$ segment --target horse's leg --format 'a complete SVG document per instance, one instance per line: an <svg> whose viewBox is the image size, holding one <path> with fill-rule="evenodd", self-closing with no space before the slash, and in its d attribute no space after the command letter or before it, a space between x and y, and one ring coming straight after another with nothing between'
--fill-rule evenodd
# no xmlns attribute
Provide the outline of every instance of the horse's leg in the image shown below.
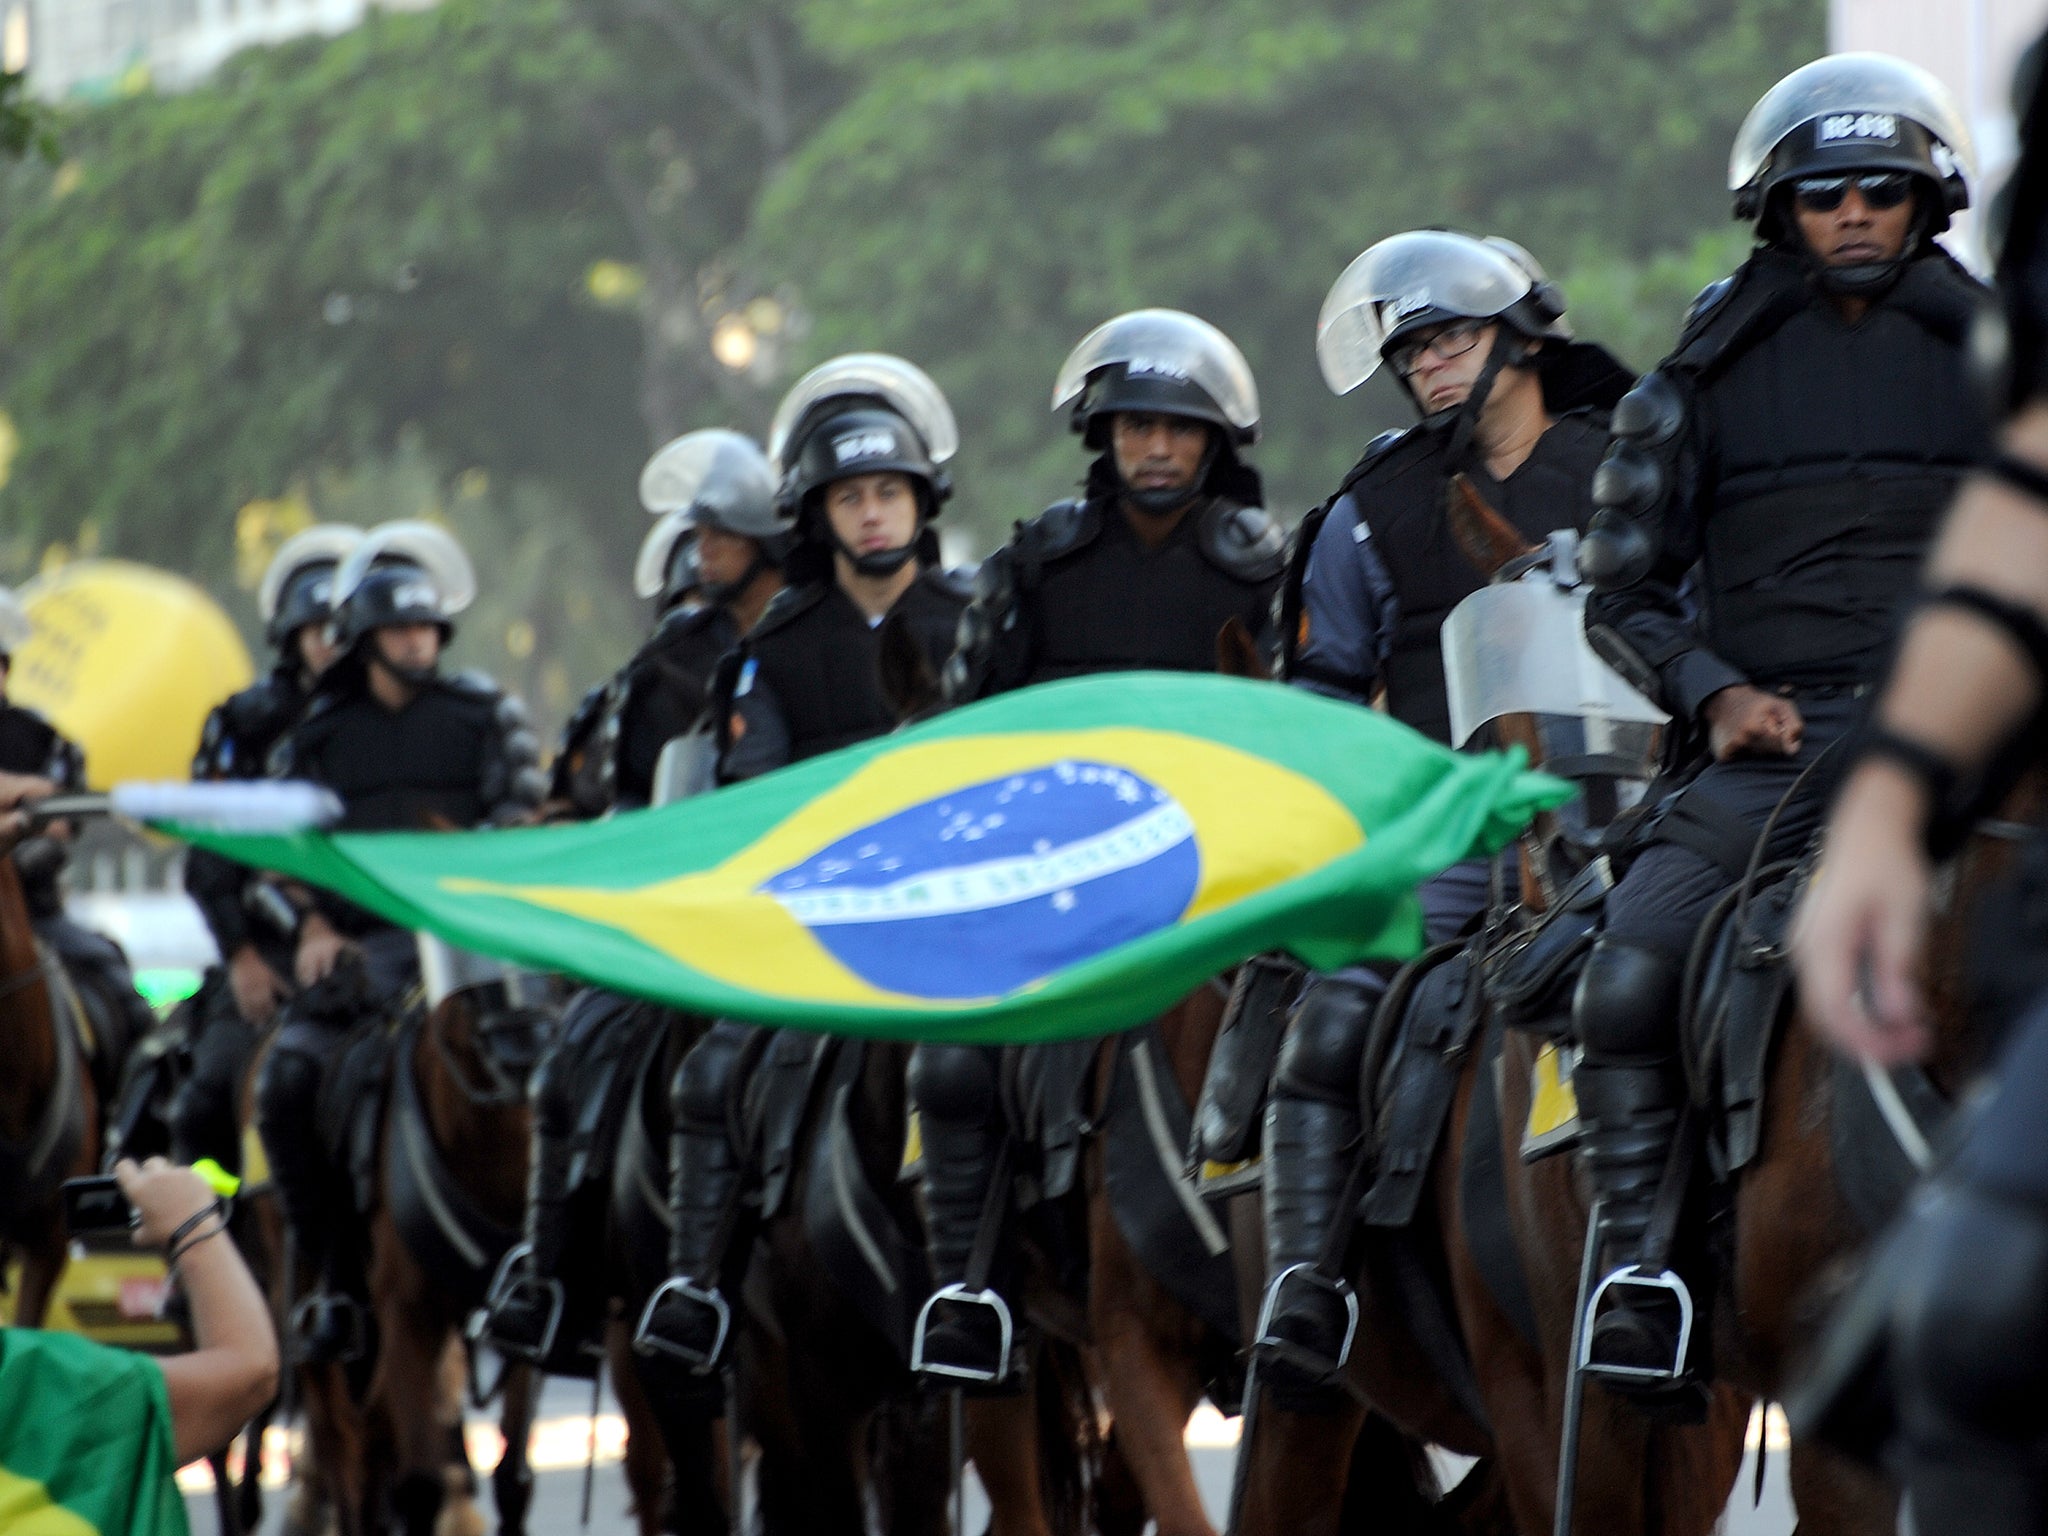
<svg viewBox="0 0 2048 1536"><path fill-rule="evenodd" d="M538 1376L531 1366L520 1364L509 1369L505 1380L500 1421L505 1449L491 1476L499 1532L506 1536L523 1536L527 1512L532 1498L533 1474L529 1459L529 1439L538 1392Z"/></svg>
<svg viewBox="0 0 2048 1536"><path fill-rule="evenodd" d="M964 1414L968 1458L972 1461L992 1507L988 1536L1052 1536L1041 1488L1037 1407L1033 1394L1028 1394L968 1400Z"/></svg>
<svg viewBox="0 0 2048 1536"><path fill-rule="evenodd" d="M1117 1227L1105 1194L1097 1187L1090 1199L1091 1265L1089 1307L1092 1334L1101 1364L1101 1380L1120 1445L1160 1536L1216 1536L1205 1512L1183 1439L1187 1421L1203 1391L1192 1362L1202 1325L1147 1274Z"/></svg>
<svg viewBox="0 0 2048 1536"><path fill-rule="evenodd" d="M1348 1469L1366 1416L1363 1407L1328 1413L1298 1413L1278 1406L1270 1394L1262 1394L1252 1419L1254 1433L1240 1448L1242 1489L1232 1526L1233 1536L1337 1536L1342 1516Z"/></svg>
<svg viewBox="0 0 2048 1536"><path fill-rule="evenodd" d="M367 1517L364 1424L351 1396L343 1366L329 1364L301 1368L302 1395L317 1477L309 1487L315 1496L298 1513L308 1519L308 1535L318 1527L309 1523L322 1493L332 1514L338 1536L364 1536L371 1526Z"/></svg>
<svg viewBox="0 0 2048 1536"><path fill-rule="evenodd" d="M370 1283L378 1330L378 1356L367 1395L389 1449L389 1503L404 1536L433 1536L446 1498L450 1444L442 1410L444 1350L450 1335L429 1294L427 1281L402 1244L388 1215L380 1211L372 1221Z"/></svg>
<svg viewBox="0 0 2048 1536"><path fill-rule="evenodd" d="M243 1530L256 1530L261 1524L264 1505L261 1482L266 1450L265 1441L274 1416L275 1404L262 1409L245 1429L242 1475L236 1491L238 1519Z"/></svg>
<svg viewBox="0 0 2048 1536"><path fill-rule="evenodd" d="M231 1473L228 1452L222 1449L205 1457L213 1482L214 1500L221 1536L244 1536L236 1495L236 1485Z"/></svg>
<svg viewBox="0 0 2048 1536"><path fill-rule="evenodd" d="M1799 1513L1794 1536L1891 1536L1898 1523L1898 1497L1891 1485L1874 1472L1820 1446L1794 1442L1789 1455L1789 1481L1794 1504Z"/></svg>
<svg viewBox="0 0 2048 1536"><path fill-rule="evenodd" d="M670 1462L653 1403L641 1380L625 1322L616 1319L607 1326L605 1338L608 1368L626 1426L624 1469L631 1496L632 1510L642 1536L657 1536L667 1519Z"/></svg>
<svg viewBox="0 0 2048 1536"><path fill-rule="evenodd" d="M22 1262L19 1291L16 1299L15 1326L26 1328L41 1328L47 1319L48 1307L68 1261L68 1247L61 1227L58 1207L52 1206L30 1217L26 1233L19 1240Z"/></svg>

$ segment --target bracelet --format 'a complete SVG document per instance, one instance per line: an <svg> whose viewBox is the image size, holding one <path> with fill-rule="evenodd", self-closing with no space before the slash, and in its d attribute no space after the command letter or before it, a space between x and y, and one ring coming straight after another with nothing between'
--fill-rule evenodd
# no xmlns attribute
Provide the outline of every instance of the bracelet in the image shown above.
<svg viewBox="0 0 2048 1536"><path fill-rule="evenodd" d="M1981 466L1982 472L2024 496L2048 508L2048 470L2003 450Z"/></svg>
<svg viewBox="0 0 2048 1536"><path fill-rule="evenodd" d="M1921 608L1948 608L1966 611L1998 630L2013 647L2022 653L2035 674L2037 683L2048 688L2048 625L2030 606L1973 584L1960 583L1923 594L1918 603Z"/></svg>
<svg viewBox="0 0 2048 1536"><path fill-rule="evenodd" d="M177 1250L181 1242L210 1217L221 1216L224 1229L228 1215L228 1209L225 1201L217 1198L213 1203L189 1217L174 1229L164 1246L167 1254Z"/></svg>
<svg viewBox="0 0 2048 1536"><path fill-rule="evenodd" d="M206 1241L224 1234L230 1229L224 1212L219 1225L190 1237L181 1244L174 1244L166 1250L166 1267L174 1267L188 1254Z"/></svg>
<svg viewBox="0 0 2048 1536"><path fill-rule="evenodd" d="M1920 786L1926 794L1930 818L1937 818L1953 804L1961 774L1956 766L1937 751L1923 743L1874 723L1864 734L1858 745L1852 765L1875 758L1884 760L1901 769Z"/></svg>

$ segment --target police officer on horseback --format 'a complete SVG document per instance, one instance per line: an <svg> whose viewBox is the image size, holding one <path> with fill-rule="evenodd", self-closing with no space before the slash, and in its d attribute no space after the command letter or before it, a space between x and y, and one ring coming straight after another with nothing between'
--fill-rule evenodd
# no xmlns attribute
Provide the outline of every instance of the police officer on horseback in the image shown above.
<svg viewBox="0 0 2048 1536"><path fill-rule="evenodd" d="M1964 486L1929 562L1919 600L1827 827L1822 860L1793 931L1802 1013L1842 1048L1889 1069L1933 1051L1927 946L1940 866L2040 760L2048 677L2048 209L2048 100L2035 69L2031 101L2021 102L2021 158L2010 183L2009 225L1998 273L2008 315L2012 417L1988 466ZM1877 1454L1906 1495L1914 1529L2019 1536L2048 1528L2048 1474L2041 1457L2048 1386L2048 1075L2047 863L2038 828L2018 861L2016 898L1978 907L1972 1027L2009 1031L1992 1093L1979 1105L1942 1169L1877 1247L1867 1276L1849 1295L1811 1381L1787 1398L1796 1433Z"/></svg>
<svg viewBox="0 0 2048 1536"><path fill-rule="evenodd" d="M1094 454L1082 498L1061 502L1018 528L1008 545L984 562L944 680L947 703L961 703L1035 683L1130 668L1211 672L1217 666L1218 634L1234 619L1256 640L1270 640L1271 602L1284 564L1281 532L1263 510L1259 475L1240 455L1259 435L1259 403L1250 369L1234 344L1212 325L1178 310L1142 310L1115 318L1084 337L1057 374L1052 403ZM973 1261L985 1221L1004 1222L1006 1192L995 1188L1009 1134L998 1086L1002 1056L996 1048L926 1044L912 1053L908 1084L921 1131L929 1256L937 1288L921 1320L912 1362L929 1375L990 1385L1013 1381L1016 1331L997 1263ZM1048 1092L1049 1104L1073 1098L1096 1043L1044 1049L1052 1080L1069 1081L1070 1092ZM1055 1176L1041 1181L1046 1199L1063 1193Z"/></svg>
<svg viewBox="0 0 2048 1536"><path fill-rule="evenodd" d="M273 885L222 855L194 847L186 856L185 885L215 940L223 965L208 974L196 999L188 1069L168 1112L174 1160L188 1164L206 1157L233 1171L242 1165L236 1094L258 1037L291 989L294 912ZM191 774L196 782L262 778L277 740L296 722L334 651L328 627L335 570L364 537L354 526L324 524L303 530L280 545L258 587L258 607L275 660L268 674L214 708L205 723Z"/></svg>
<svg viewBox="0 0 2048 1536"><path fill-rule="evenodd" d="M1590 514L1592 480L1607 441L1605 412L1632 379L1604 349L1576 341L1564 320L1565 298L1524 249L1501 239L1428 229L1395 235L1369 248L1338 279L1325 303L1318 329L1318 354L1331 389L1346 394L1389 363L1422 419L1373 441L1330 501L1308 517L1298 538L1283 604L1289 681L1364 706L1383 690L1389 714L1452 745L1440 631L1451 609L1488 577L1458 546L1447 514L1458 476L1534 547L1555 530L1580 528ZM1267 1114L1264 1183L1269 1294L1257 1355L1262 1383L1308 1409L1329 1402L1344 1365L1354 1301L1340 1261L1352 1218L1343 1196L1361 1149L1359 1082L1367 1031L1387 979L1381 968L1359 967L1310 979L1282 1043ZM1421 891L1430 942L1453 938L1483 910L1489 885L1484 860L1455 866Z"/></svg>
<svg viewBox="0 0 2048 1536"><path fill-rule="evenodd" d="M1690 781L1655 812L1628 857L1574 1000L1583 1162L1600 1205L1601 1276L1588 1305L1587 1369L1613 1387L1663 1399L1683 1394L1692 1295L1673 1266L1638 1262L1680 1180L1667 1179L1686 1095L1677 1037L1681 982L1694 936L1719 894L1745 872L1769 823L1765 862L1797 854L1814 832L1824 799L1815 766L1857 717L1943 505L1987 445L1987 419L1967 373L1966 348L1984 292L1933 240L1968 199L1969 135L1945 89L1919 69L1881 55L1846 54L1816 60L1777 84L1748 115L1730 161L1736 216L1755 221L1759 244L1741 268L1698 299L1674 353L1615 410L1615 443L1595 485L1599 506L1580 561L1596 590L1585 611L1589 641L1665 706L1685 733Z"/></svg>
<svg viewBox="0 0 2048 1536"><path fill-rule="evenodd" d="M476 587L468 557L450 536L430 524L401 522L379 525L344 559L334 579L336 658L318 681L302 718L281 737L269 760L272 775L321 783L339 795L347 830L376 831L466 827L526 819L545 787L522 704L480 673L445 674L440 657ZM298 924L292 971L299 986L261 1071L257 1091L257 1124L298 1254L317 1286L293 1316L299 1360L339 1360L361 1349L362 1329L354 1256L338 1238L353 1205L345 1182L331 1168L321 1090L326 1071L358 1023L385 1023L402 1008L419 975L415 937L329 893L296 892Z"/></svg>
<svg viewBox="0 0 2048 1536"><path fill-rule="evenodd" d="M777 409L768 449L779 476L777 508L794 526L797 543L784 566L790 583L722 666L712 695L720 782L735 782L882 734L919 701L884 694L884 651L907 674L935 680L948 653L967 595L940 563L934 521L952 489L945 467L958 448L957 426L944 396L922 370L892 355L854 354L828 361L798 381ZM723 1285L744 1245L740 1216L745 1168L730 1135L730 1102L755 1030L720 1020L688 1052L671 1087L675 1130L671 1172L672 1277L646 1309L635 1344L643 1355L677 1361L699 1377L709 1377L722 1364L732 1320Z"/></svg>
<svg viewBox="0 0 2048 1536"><path fill-rule="evenodd" d="M652 456L639 480L642 504L656 517L634 562L635 594L655 603L657 617L651 636L617 674L590 692L570 720L555 760L551 799L583 817L648 806L653 801L655 768L664 748L702 722L718 662L753 628L784 584L783 568L795 541L792 523L776 508L771 470L761 449L750 439L724 429L706 429L677 438Z"/></svg>
<svg viewBox="0 0 2048 1536"><path fill-rule="evenodd" d="M551 803L583 817L646 807L656 797L656 770L671 742L710 737L705 713L720 659L753 630L783 584L782 570L795 544L794 520L777 509L774 477L762 449L738 433L710 428L677 438L653 455L640 476L640 500L657 518L641 546L634 573L635 591L658 606L650 638L613 678L593 691L568 727L555 763ZM525 1241L510 1253L486 1303L481 1336L507 1355L558 1368L570 1367L593 1338L600 1298L577 1296L567 1270L577 1245L572 1205L574 1173L588 1164L575 1145L591 1063L640 1039L639 1023L651 1015L629 1001L593 989L577 995L532 1079L534 1135Z"/></svg>
<svg viewBox="0 0 2048 1536"><path fill-rule="evenodd" d="M79 925L65 914L60 877L68 856L70 825L60 822L35 831L16 846L12 853L36 936L57 956L88 1002L94 1045L93 1064L102 1094L113 1094L130 1048L155 1026L155 1015L136 990L126 955L112 939ZM32 634L34 625L14 594L0 588L0 772L40 777L65 792L86 789L84 752L38 711L12 701L6 693L12 655Z"/></svg>

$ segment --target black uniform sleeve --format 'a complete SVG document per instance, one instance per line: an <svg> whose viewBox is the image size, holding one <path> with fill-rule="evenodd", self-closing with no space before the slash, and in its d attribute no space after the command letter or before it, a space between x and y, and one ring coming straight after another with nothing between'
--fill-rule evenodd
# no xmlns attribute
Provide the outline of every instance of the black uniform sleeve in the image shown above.
<svg viewBox="0 0 2048 1536"><path fill-rule="evenodd" d="M961 615L954 651L941 673L944 704L952 707L1020 688L1030 676L1034 665L1034 629L1025 610L1025 594L1018 578L1022 529L1009 545L991 554L977 572L972 597Z"/></svg>
<svg viewBox="0 0 2048 1536"><path fill-rule="evenodd" d="M1747 682L1745 674L1708 648L1685 599L1686 579L1701 555L1700 498L1705 459L1698 421L1693 418L1670 465L1670 488L1648 520L1654 555L1646 575L1624 585L1595 588L1587 602L1586 621L1589 632L1605 629L1656 676L1660 701L1675 717L1693 722L1712 693Z"/></svg>
<svg viewBox="0 0 2048 1536"><path fill-rule="evenodd" d="M517 695L500 692L494 705L481 763L479 789L487 822L503 825L522 819L542 803L548 788L546 775L539 765L539 745L524 704Z"/></svg>
<svg viewBox="0 0 2048 1536"><path fill-rule="evenodd" d="M753 657L741 651L736 663L720 667L721 687L714 692L719 748L717 779L722 785L752 778L786 765L791 761L792 739L785 709ZM729 701L721 710L717 701L722 698Z"/></svg>
<svg viewBox="0 0 2048 1536"><path fill-rule="evenodd" d="M184 867L184 888L198 908L224 960L253 939L242 903L243 888L249 872L241 865L209 850L194 848L188 851Z"/></svg>

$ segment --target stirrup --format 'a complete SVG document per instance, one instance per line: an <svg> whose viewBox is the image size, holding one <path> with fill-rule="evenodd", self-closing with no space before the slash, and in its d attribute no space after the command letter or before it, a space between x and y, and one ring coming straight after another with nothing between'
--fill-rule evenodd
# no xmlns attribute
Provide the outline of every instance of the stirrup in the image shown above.
<svg viewBox="0 0 2048 1536"><path fill-rule="evenodd" d="M350 1363L362 1358L367 1351L367 1318L361 1305L353 1298L341 1293L320 1289L303 1298L293 1310L288 1320L289 1331L301 1357L306 1355L305 1347L316 1321L335 1316L345 1318L349 1326L345 1343L325 1363Z"/></svg>
<svg viewBox="0 0 2048 1536"><path fill-rule="evenodd" d="M487 1290L484 1302L471 1314L465 1332L471 1344L487 1344L499 1352L536 1365L552 1357L565 1309L565 1293L560 1280L531 1271L532 1245L523 1241L508 1251L500 1263ZM538 1340L511 1339L497 1325L505 1309L524 1302L545 1317Z"/></svg>
<svg viewBox="0 0 2048 1536"><path fill-rule="evenodd" d="M1685 1377L1694 1323L1694 1303L1684 1279L1669 1269L1653 1274L1632 1263L1615 1269L1598 1282L1588 1300L1576 1366L1579 1370L1603 1379L1651 1383L1679 1381ZM1595 1326L1610 1299L1616 1307L1631 1308L1630 1293L1647 1293L1642 1298L1652 1302L1675 1301L1680 1319L1673 1359L1669 1367L1627 1365L1596 1361L1593 1356Z"/></svg>
<svg viewBox="0 0 2048 1536"><path fill-rule="evenodd" d="M1346 1365L1354 1343L1360 1315L1360 1306L1354 1289L1344 1278L1325 1275L1312 1263L1300 1262L1281 1269L1267 1288L1256 1324L1253 1349L1304 1355L1308 1352L1299 1341L1274 1335L1272 1325L1283 1291L1291 1280L1297 1284L1343 1301L1346 1319L1342 1340L1333 1360L1323 1362L1331 1376L1341 1373Z"/></svg>
<svg viewBox="0 0 2048 1536"><path fill-rule="evenodd" d="M685 1277L677 1276L667 1280L651 1295L642 1312L632 1342L633 1351L644 1356L665 1356L680 1362L696 1375L709 1375L718 1369L731 1328L731 1307L717 1289L703 1289ZM690 1307L709 1308L715 1319L714 1341L708 1353L675 1341L654 1330L653 1323L662 1302L671 1295Z"/></svg>
<svg viewBox="0 0 2048 1536"><path fill-rule="evenodd" d="M913 1334L910 1367L914 1374L937 1376L987 1385L1000 1382L1008 1375L1014 1336L1013 1318L1005 1299L994 1289L969 1290L963 1283L952 1283L934 1292L920 1308ZM934 1309L943 1303L951 1306L988 1308L996 1314L999 1340L996 1367L992 1370L970 1364L934 1359L927 1354L927 1333Z"/></svg>

